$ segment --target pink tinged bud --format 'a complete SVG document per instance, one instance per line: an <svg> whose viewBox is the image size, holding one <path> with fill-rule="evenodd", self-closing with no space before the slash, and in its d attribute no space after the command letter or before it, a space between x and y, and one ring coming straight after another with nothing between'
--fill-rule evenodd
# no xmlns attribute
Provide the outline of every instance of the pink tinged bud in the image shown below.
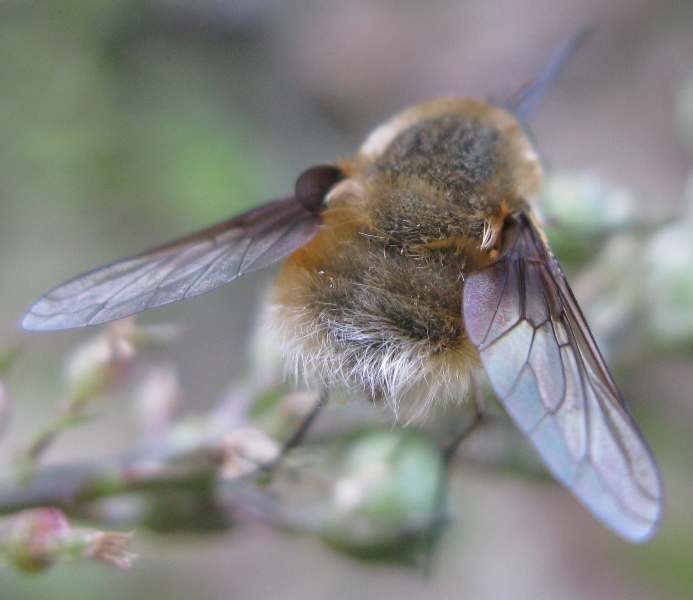
<svg viewBox="0 0 693 600"><path fill-rule="evenodd" d="M90 559L97 559L123 569L130 568L136 556L126 550L133 538L133 533L105 532L88 528L74 528L67 517L61 510L54 508L38 508L24 511L18 514L14 520L4 532L2 544L2 549L9 562L19 569L28 572L36 572L44 570L59 560Z"/></svg>
<svg viewBox="0 0 693 600"><path fill-rule="evenodd" d="M7 531L3 545L4 552L11 563L21 570L29 572L35 572L43 570L52 565L60 556L68 539L70 530L70 522L62 511L54 508L40 508L21 512L17 515Z"/></svg>

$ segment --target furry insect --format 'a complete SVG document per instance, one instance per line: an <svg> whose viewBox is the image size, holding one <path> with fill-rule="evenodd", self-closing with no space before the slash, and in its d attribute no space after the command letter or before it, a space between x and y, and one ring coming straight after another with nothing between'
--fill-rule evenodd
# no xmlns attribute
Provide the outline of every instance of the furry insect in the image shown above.
<svg viewBox="0 0 693 600"><path fill-rule="evenodd" d="M554 57L542 74L503 108L469 98L442 98L410 107L373 131L354 158L309 169L298 178L293 194L197 234L84 274L52 290L32 306L21 324L29 330L54 330L101 324L165 304L205 293L244 275L283 260L268 313L268 327L286 355L288 365L310 384L323 389L337 384L389 403L397 410L409 407L421 414L434 402L457 401L465 397L471 375L483 369L504 407L535 448L550 472L608 527L629 541L640 542L652 536L661 517L662 487L656 462L624 403L580 309L533 213L542 185L542 165L522 126L580 40L574 39Z"/></svg>

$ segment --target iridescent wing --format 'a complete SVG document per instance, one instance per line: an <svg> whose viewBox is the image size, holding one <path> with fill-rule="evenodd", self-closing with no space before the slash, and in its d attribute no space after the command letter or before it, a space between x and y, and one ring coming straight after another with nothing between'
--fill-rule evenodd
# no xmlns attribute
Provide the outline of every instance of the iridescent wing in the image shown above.
<svg viewBox="0 0 693 600"><path fill-rule="evenodd" d="M470 274L466 280L463 299L463 312L467 333L479 352L482 363L491 384L508 413L529 439L553 476L564 485L599 519L619 535L632 542L643 542L653 535L661 516L663 494L658 467L648 446L624 403L576 301L540 229L525 215L519 215L515 223L508 227L501 258L490 266Z"/></svg>
<svg viewBox="0 0 693 600"><path fill-rule="evenodd" d="M243 275L266 267L286 257L312 239L319 226L319 212L306 207L306 202L291 196L268 204L196 234L89 272L53 289L31 307L21 323L25 329L42 331L65 329L105 323L176 301L200 295L226 284Z"/></svg>

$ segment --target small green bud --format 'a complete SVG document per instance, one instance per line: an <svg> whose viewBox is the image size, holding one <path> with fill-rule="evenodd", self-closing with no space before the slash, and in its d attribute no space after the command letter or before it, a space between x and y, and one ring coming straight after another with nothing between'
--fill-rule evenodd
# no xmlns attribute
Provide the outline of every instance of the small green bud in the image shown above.
<svg viewBox="0 0 693 600"><path fill-rule="evenodd" d="M444 468L440 452L428 439L416 431L393 430L389 431L369 431L349 440L340 454L340 477L333 483L330 506L324 534L327 540L337 546L359 553L378 552L427 533L439 511L440 486L444 484Z"/></svg>
<svg viewBox="0 0 693 600"><path fill-rule="evenodd" d="M646 252L648 266L646 284L646 292L648 300L648 318L652 331L662 342L669 343L691 342L693 338L693 228L689 221L682 221L661 230L649 241Z"/></svg>
<svg viewBox="0 0 693 600"><path fill-rule="evenodd" d="M547 178L541 205L541 211L549 223L556 223L557 227L549 230L552 248L561 259L562 264L577 267L583 266L593 258L600 247L599 241L603 241L608 233L634 224L639 216L635 199L627 188L610 186L595 174L586 171L574 173L555 173Z"/></svg>
<svg viewBox="0 0 693 600"><path fill-rule="evenodd" d="M594 173L587 171L572 173L555 173L547 178L542 201L542 210L548 218L554 219L565 229L579 233L591 233L626 226L634 223L638 217L637 205L631 192L623 187L610 186Z"/></svg>

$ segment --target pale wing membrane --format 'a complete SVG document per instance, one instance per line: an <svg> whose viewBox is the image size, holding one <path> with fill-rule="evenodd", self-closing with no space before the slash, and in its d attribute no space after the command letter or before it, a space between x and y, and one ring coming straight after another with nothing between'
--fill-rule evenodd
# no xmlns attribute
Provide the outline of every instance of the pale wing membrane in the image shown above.
<svg viewBox="0 0 693 600"><path fill-rule="evenodd" d="M286 257L312 239L319 226L319 214L308 210L293 196L266 205L214 227L177 241L84 274L52 290L33 305L23 319L22 326L30 330L57 330L104 323L125 317L152 308L205 293L228 283L240 276L266 267Z"/></svg>
<svg viewBox="0 0 693 600"><path fill-rule="evenodd" d="M479 351L482 364L493 387L509 414L530 440L551 473L573 493L593 514L625 539L636 542L646 541L654 532L661 515L662 491L658 467L635 422L625 406L562 272L541 234L524 215L508 231L510 245L495 264L470 274L465 284L463 310L467 333Z"/></svg>

